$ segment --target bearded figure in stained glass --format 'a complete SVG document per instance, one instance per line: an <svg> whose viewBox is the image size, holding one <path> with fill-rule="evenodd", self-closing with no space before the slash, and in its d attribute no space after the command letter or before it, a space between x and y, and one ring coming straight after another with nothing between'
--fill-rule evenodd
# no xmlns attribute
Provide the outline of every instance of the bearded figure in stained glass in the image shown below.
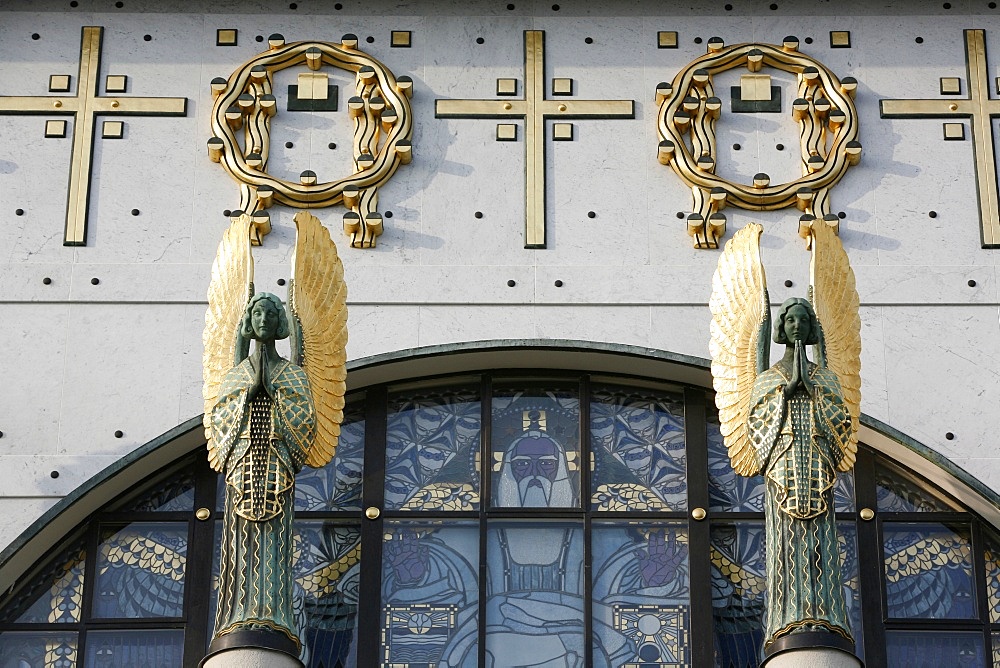
<svg viewBox="0 0 1000 668"><path fill-rule="evenodd" d="M712 367L722 431L734 471L743 476L764 475L766 488L764 504L767 548L767 602L764 636L764 653L780 637L808 631L832 633L853 644L840 574L840 558L833 499L837 472L849 471L855 461L860 410L860 322L854 277L846 253L832 230L820 221L809 231L813 253L811 299L793 298L782 303L773 331L773 341L786 349L778 363L769 365L770 309L759 249L760 225L750 224L734 236L725 249L713 281ZM809 360L805 346L813 346L815 362Z"/></svg>
<svg viewBox="0 0 1000 668"><path fill-rule="evenodd" d="M306 465L323 467L334 455L343 414L345 384L346 304L343 269L328 231L311 214L299 213L295 219L298 228L288 312L275 294L254 292L249 217L237 218L223 237L214 266L204 338L205 424L210 464L222 474L226 500L220 566L220 583L213 641L241 632L272 633L285 640L274 644L298 655L301 645L293 611L292 536L295 475ZM276 342L290 337L291 361L277 352Z"/></svg>

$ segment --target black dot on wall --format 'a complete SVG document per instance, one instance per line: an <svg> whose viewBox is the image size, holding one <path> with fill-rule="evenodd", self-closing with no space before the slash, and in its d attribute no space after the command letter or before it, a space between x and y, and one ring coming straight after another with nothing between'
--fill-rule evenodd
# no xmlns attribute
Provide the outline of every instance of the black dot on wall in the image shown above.
<svg viewBox="0 0 1000 668"><path fill-rule="evenodd" d="M845 219L846 217L846 212L842 211L839 211L837 215L839 219Z"/></svg>
<svg viewBox="0 0 1000 668"><path fill-rule="evenodd" d="M484 44L485 42L484 38L480 37L476 39L476 43L480 45Z"/></svg>
<svg viewBox="0 0 1000 668"><path fill-rule="evenodd" d="M343 6L341 3L337 3L334 5L334 9L338 11L342 10Z"/></svg>
<svg viewBox="0 0 1000 668"><path fill-rule="evenodd" d="M258 35L255 37L255 41L259 43L263 42L265 40L264 39L263 35Z"/></svg>
<svg viewBox="0 0 1000 668"><path fill-rule="evenodd" d="M479 211L476 211L474 214L475 218L480 219L484 218L483 217L483 213Z"/></svg>
<svg viewBox="0 0 1000 668"><path fill-rule="evenodd" d="M374 43L375 40L373 36L369 36L366 38L366 42L370 44L373 43Z"/></svg>
<svg viewBox="0 0 1000 668"><path fill-rule="evenodd" d="M732 11L733 7L733 5L731 4L726 4L723 8L727 11Z"/></svg>
<svg viewBox="0 0 1000 668"><path fill-rule="evenodd" d="M584 41L585 41L586 44L593 44L594 41L592 37L586 37Z"/></svg>
<svg viewBox="0 0 1000 668"><path fill-rule="evenodd" d="M554 286L558 288L563 286L563 281L561 280L555 280L554 282Z"/></svg>
<svg viewBox="0 0 1000 668"><path fill-rule="evenodd" d="M509 11L511 11L515 9L515 5L511 3L506 5L506 9Z"/></svg>
<svg viewBox="0 0 1000 668"><path fill-rule="evenodd" d="M507 281L507 286L510 287L514 287L516 284L516 282L512 279Z"/></svg>
<svg viewBox="0 0 1000 668"><path fill-rule="evenodd" d="M992 2L988 3L988 8L992 9L996 9L997 5L997 3L995 2Z"/></svg>
<svg viewBox="0 0 1000 668"><path fill-rule="evenodd" d="M924 39L923 38L918 36L918 37L915 38L915 42L918 44L922 44L924 41Z"/></svg>
<svg viewBox="0 0 1000 668"><path fill-rule="evenodd" d="M40 38L40 34L36 33L34 33L31 35L31 39L34 40L39 40Z"/></svg>
<svg viewBox="0 0 1000 668"><path fill-rule="evenodd" d="M776 144L775 148L779 151L783 151L785 147L784 146L783 144L779 143L780 144Z"/></svg>
<svg viewBox="0 0 1000 668"><path fill-rule="evenodd" d="M384 214L385 219L386 218L390 218L390 220L393 216L394 215L392 211L386 211Z"/></svg>
<svg viewBox="0 0 1000 668"><path fill-rule="evenodd" d="M44 285L49 285L52 283L52 279L49 277L44 277L42 281Z"/></svg>
<svg viewBox="0 0 1000 668"><path fill-rule="evenodd" d="M1 430L0 432L0 438L4 437L3 436L3 432Z"/></svg>
<svg viewBox="0 0 1000 668"><path fill-rule="evenodd" d="M19 208L15 210L15 215L18 216L23 216L24 214L24 210L20 208Z"/></svg>
<svg viewBox="0 0 1000 668"><path fill-rule="evenodd" d="M144 41L148 42L152 40L152 36L149 34L145 34L143 38Z"/></svg>
<svg viewBox="0 0 1000 668"><path fill-rule="evenodd" d="M337 144L333 142L332 142L328 144L328 148L332 150L337 148Z"/></svg>
<svg viewBox="0 0 1000 668"><path fill-rule="evenodd" d="M140 210L136 208L133 208L131 211L131 215L134 216L139 216L140 214Z"/></svg>
<svg viewBox="0 0 1000 668"><path fill-rule="evenodd" d="M937 212L932 210L928 212L928 216L933 219L934 217L935 219L938 215Z"/></svg>
<svg viewBox="0 0 1000 668"><path fill-rule="evenodd" d="M223 215L226 217L230 217L231 215L231 210L227 209L223 211Z"/></svg>
<svg viewBox="0 0 1000 668"><path fill-rule="evenodd" d="M278 286L283 286L286 284L286 280L284 278L280 278L276 280Z"/></svg>
<svg viewBox="0 0 1000 668"><path fill-rule="evenodd" d="M69 3L70 5L70 7L74 8L78 7L78 3L79 4L77 0L73 0Z"/></svg>
<svg viewBox="0 0 1000 668"><path fill-rule="evenodd" d="M559 11L560 9L560 5L556 4L553 4L552 6L552 10L555 11Z"/></svg>
<svg viewBox="0 0 1000 668"><path fill-rule="evenodd" d="M592 211L589 211L587 215L589 219L590 218L593 219L597 216L596 212Z"/></svg>
<svg viewBox="0 0 1000 668"><path fill-rule="evenodd" d="M812 37L806 37L803 41L807 44L812 44L814 40L813 39Z"/></svg>
<svg viewBox="0 0 1000 668"><path fill-rule="evenodd" d="M968 284L969 287L976 287L977 283L974 279L970 279L967 284Z"/></svg>
<svg viewBox="0 0 1000 668"><path fill-rule="evenodd" d="M951 9L951 3L946 3L948 2L942 4L943 8L947 10Z"/></svg>
<svg viewBox="0 0 1000 668"><path fill-rule="evenodd" d="M119 430L116 430L114 433L115 438L122 438L124 434L123 435L123 431Z"/></svg>
<svg viewBox="0 0 1000 668"><path fill-rule="evenodd" d="M685 217L683 212L679 211L675 214L678 219L682 219Z"/></svg>
<svg viewBox="0 0 1000 668"><path fill-rule="evenodd" d="M788 279L787 278L784 282L784 286L789 288L792 287L793 287L793 281Z"/></svg>
<svg viewBox="0 0 1000 668"><path fill-rule="evenodd" d="M50 477L54 479L58 478L60 474L58 470L54 470L50 472Z"/></svg>
<svg viewBox="0 0 1000 668"><path fill-rule="evenodd" d="M733 150L737 151L741 150L742 146L738 143L734 143L736 144L733 144Z"/></svg>
<svg viewBox="0 0 1000 668"><path fill-rule="evenodd" d="M90 282L91 282L92 285L97 285L100 283L100 279L96 277L93 277Z"/></svg>
<svg viewBox="0 0 1000 668"><path fill-rule="evenodd" d="M700 37L695 37L693 41L694 41L695 44L701 44L703 41L704 40Z"/></svg>
<svg viewBox="0 0 1000 668"><path fill-rule="evenodd" d="M294 10L296 10L298 7L297 3L290 3L289 5L289 9Z"/></svg>
<svg viewBox="0 0 1000 668"><path fill-rule="evenodd" d="M954 440L955 438L955 434L951 432L947 432L944 437L948 440Z"/></svg>
<svg viewBox="0 0 1000 668"><path fill-rule="evenodd" d="M288 141L286 142L285 143L285 148L289 148L289 149L293 148L294 144L292 143L294 142Z"/></svg>
<svg viewBox="0 0 1000 668"><path fill-rule="evenodd" d="M775 3L773 3L769 5L769 9L773 11L778 9L778 5Z"/></svg>
<svg viewBox="0 0 1000 668"><path fill-rule="evenodd" d="M124 7L124 3L120 1L115 3L115 7L120 9Z"/></svg>

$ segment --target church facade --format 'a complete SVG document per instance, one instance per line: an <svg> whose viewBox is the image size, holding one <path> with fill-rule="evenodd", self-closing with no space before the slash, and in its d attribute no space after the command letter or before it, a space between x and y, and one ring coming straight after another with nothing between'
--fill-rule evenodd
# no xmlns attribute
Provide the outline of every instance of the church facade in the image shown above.
<svg viewBox="0 0 1000 668"><path fill-rule="evenodd" d="M0 287L9 346L0 396L0 666L198 666L211 640L217 604L224 482L207 464L201 383L206 296L220 239L235 217L253 221L255 289L287 296L298 211L307 208L331 231L344 266L348 293L347 401L338 451L330 465L298 474L294 504L294 610L305 667L655 667L759 665L765 600L764 479L734 474L722 437L711 371L709 298L721 248L743 225L759 221L771 305L810 291L809 224L835 227L856 275L862 325L860 450L854 470L838 476L834 494L844 595L856 653L869 666L1000 666L1000 458L995 454L1000 378L1000 231L994 119L1000 115L1000 10L991 2L746 1L678 4L651 2L356 2L255 0L196 7L172 0L34 0L0 7Z"/></svg>

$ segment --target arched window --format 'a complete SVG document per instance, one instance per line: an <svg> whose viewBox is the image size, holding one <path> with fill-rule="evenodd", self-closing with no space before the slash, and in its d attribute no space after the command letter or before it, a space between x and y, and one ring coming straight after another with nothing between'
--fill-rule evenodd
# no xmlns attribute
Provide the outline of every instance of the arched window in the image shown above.
<svg viewBox="0 0 1000 668"><path fill-rule="evenodd" d="M554 665L643 668L686 666L756 667L762 636L764 574L763 481L734 475L721 440L711 392L699 387L583 372L502 371L440 377L415 383L371 385L350 396L338 455L328 467L299 474L296 495L295 585L307 667L511 666L550 660ZM213 623L223 488L197 449L139 484L86 520L0 601L0 667L193 667L204 656ZM869 667L984 666L1000 660L1000 541L989 524L939 487L863 444L853 474L841 475L836 491L844 589L858 651Z"/></svg>

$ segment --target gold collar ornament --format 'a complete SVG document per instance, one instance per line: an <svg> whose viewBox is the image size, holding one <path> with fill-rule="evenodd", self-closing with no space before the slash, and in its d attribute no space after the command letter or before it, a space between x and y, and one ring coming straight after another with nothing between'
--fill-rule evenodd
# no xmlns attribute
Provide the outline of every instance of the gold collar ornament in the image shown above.
<svg viewBox="0 0 1000 668"><path fill-rule="evenodd" d="M275 34L268 39L269 51L256 56L237 69L228 79L213 79L212 137L208 141L209 158L222 165L241 186L241 203L233 218L245 213L253 220L253 241L256 246L270 230L270 219L266 210L275 202L298 208L322 208L343 202L350 210L344 214L344 228L355 248L374 247L376 238L383 232L382 217L378 212L378 187L386 183L400 165L411 161L412 113L409 100L412 94L412 80L408 77L396 77L384 64L359 50L357 36L346 34L341 43L306 41L286 44L282 36ZM297 183L275 177L267 173L271 119L277 114L277 101L272 91L274 73L301 64L316 72L327 64L356 74L356 94L347 101L348 113L354 123L353 150L354 173L338 180L323 182L311 170L303 171ZM242 142L236 133L242 129Z"/></svg>
<svg viewBox="0 0 1000 668"><path fill-rule="evenodd" d="M726 217L720 211L728 205L748 210L775 210L795 205L802 211L798 233L805 239L810 240L810 228L816 219L822 219L839 233L839 218L830 212L829 191L860 158L861 145L858 141L858 117L853 98L858 84L854 78L840 79L820 62L798 52L798 39L787 36L781 46L747 43L726 47L720 38L709 39L707 54L693 61L676 75L671 83L661 82L657 87L659 148L658 161L669 166L693 191L692 213L687 217L687 228L696 248L716 249L726 230ZM802 178L772 186L767 173L756 174L751 184L734 183L715 174L717 160L716 123L721 115L722 101L713 91L713 76L743 65L751 72L758 72L765 66L795 74L798 80L798 95L792 106L792 115L800 128Z"/></svg>

